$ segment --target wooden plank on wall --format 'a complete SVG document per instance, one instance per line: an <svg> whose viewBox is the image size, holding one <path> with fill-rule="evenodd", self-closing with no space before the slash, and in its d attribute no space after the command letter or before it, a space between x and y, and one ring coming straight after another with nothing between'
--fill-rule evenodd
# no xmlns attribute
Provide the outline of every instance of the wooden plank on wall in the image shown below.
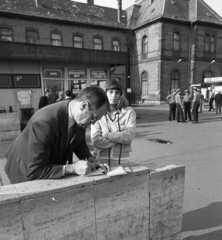
<svg viewBox="0 0 222 240"><path fill-rule="evenodd" d="M21 202L22 214L23 215L25 240L35 239L54 240L68 239L83 240L96 240L95 233L95 223L94 200L94 194L93 187L88 187L86 188L78 189L71 191L64 192L45 196L41 196L40 198L31 199L27 199Z"/></svg>
<svg viewBox="0 0 222 240"><path fill-rule="evenodd" d="M96 222L97 240L148 240L149 212L149 178L148 173L141 175L132 177L124 178L126 177L121 178L117 181L115 181L97 185L95 187L95 200Z"/></svg>
<svg viewBox="0 0 222 240"><path fill-rule="evenodd" d="M177 166L170 166L162 169L158 169L150 173L150 239L155 240L161 240L180 239L180 235L182 223L183 203L184 188L185 168L184 166L179 167Z"/></svg>

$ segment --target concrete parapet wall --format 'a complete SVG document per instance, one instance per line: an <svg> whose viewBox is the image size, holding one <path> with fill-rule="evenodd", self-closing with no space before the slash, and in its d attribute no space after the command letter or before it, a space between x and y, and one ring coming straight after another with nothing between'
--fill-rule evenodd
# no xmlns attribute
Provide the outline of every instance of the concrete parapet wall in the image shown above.
<svg viewBox="0 0 222 240"><path fill-rule="evenodd" d="M183 199L184 179L185 167L171 166L167 168L151 171L147 168L130 162L133 172L122 176L110 177L105 175L101 176L83 177L78 176L72 177L68 177L58 180L38 180L30 182L4 186L0 187L0 239L20 240L39 239L50 239L58 240L62 239L89 240L160 240L179 240L181 228Z"/></svg>
<svg viewBox="0 0 222 240"><path fill-rule="evenodd" d="M0 116L0 141L12 140L14 139L21 133L20 126L19 114L15 112L16 113L1 113Z"/></svg>

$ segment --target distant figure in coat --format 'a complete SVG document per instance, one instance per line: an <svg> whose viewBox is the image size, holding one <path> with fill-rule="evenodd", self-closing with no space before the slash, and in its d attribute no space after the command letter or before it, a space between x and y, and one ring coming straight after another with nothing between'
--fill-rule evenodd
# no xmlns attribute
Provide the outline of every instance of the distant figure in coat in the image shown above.
<svg viewBox="0 0 222 240"><path fill-rule="evenodd" d="M215 100L216 110L216 114L218 114L218 110L219 110L219 114L221 114L221 110L222 98L221 92L218 92L215 96Z"/></svg>
<svg viewBox="0 0 222 240"><path fill-rule="evenodd" d="M69 100L73 99L72 96L72 92L70 90L66 90L65 93L65 99L63 100Z"/></svg>
<svg viewBox="0 0 222 240"><path fill-rule="evenodd" d="M169 121L171 121L172 116L174 121L175 120L176 110L176 104L175 99L176 93L176 89L172 89L171 92L171 94L166 97L167 102L168 100L169 106Z"/></svg>
<svg viewBox="0 0 222 240"><path fill-rule="evenodd" d="M45 89L45 95L40 97L39 103L38 106L39 110L40 109L50 104L51 104L50 96L49 95L49 91L50 93L49 89Z"/></svg>
<svg viewBox="0 0 222 240"><path fill-rule="evenodd" d="M209 110L210 112L212 108L214 112L213 100L214 102L214 93L212 93L210 97L209 106Z"/></svg>

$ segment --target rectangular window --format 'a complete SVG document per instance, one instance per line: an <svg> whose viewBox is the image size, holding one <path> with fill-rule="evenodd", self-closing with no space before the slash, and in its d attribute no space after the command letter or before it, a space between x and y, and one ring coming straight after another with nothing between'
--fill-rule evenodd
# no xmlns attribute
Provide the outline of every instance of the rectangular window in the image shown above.
<svg viewBox="0 0 222 240"><path fill-rule="evenodd" d="M117 40L113 40L113 51L120 51L120 42Z"/></svg>
<svg viewBox="0 0 222 240"><path fill-rule="evenodd" d="M179 47L180 37L179 33L174 33L174 51L179 51Z"/></svg>
<svg viewBox="0 0 222 240"><path fill-rule="evenodd" d="M77 48L83 48L83 41L82 37L78 36L74 36L73 40L74 42L74 47Z"/></svg>
<svg viewBox="0 0 222 240"><path fill-rule="evenodd" d="M9 75L0 74L0 88L9 88L7 89L16 88L41 88L41 83L40 76L38 75L16 75Z"/></svg>
<svg viewBox="0 0 222 240"><path fill-rule="evenodd" d="M101 50L102 50L102 40L99 38L94 38L94 49Z"/></svg>
<svg viewBox="0 0 222 240"><path fill-rule="evenodd" d="M28 32L27 30L27 42L33 44L39 43L38 42L38 35L36 31L29 30Z"/></svg>
<svg viewBox="0 0 222 240"><path fill-rule="evenodd" d="M206 34L205 39L205 51L208 52L209 50L210 39L210 35L208 34Z"/></svg>
<svg viewBox="0 0 222 240"><path fill-rule="evenodd" d="M147 95L148 93L148 81L144 80L146 81L142 81L142 95Z"/></svg>
<svg viewBox="0 0 222 240"><path fill-rule="evenodd" d="M12 88L12 76L10 75L0 75L0 88Z"/></svg>
<svg viewBox="0 0 222 240"><path fill-rule="evenodd" d="M12 33L11 29L7 28L1 28L0 31L0 40L3 41L10 41L11 43L12 39Z"/></svg>
<svg viewBox="0 0 222 240"><path fill-rule="evenodd" d="M51 39L53 47L54 46L61 46L62 45L61 36L62 35L54 33L52 34L51 35Z"/></svg>
<svg viewBox="0 0 222 240"><path fill-rule="evenodd" d="M13 80L15 89L16 88L41 88L41 83L39 75L14 75Z"/></svg>

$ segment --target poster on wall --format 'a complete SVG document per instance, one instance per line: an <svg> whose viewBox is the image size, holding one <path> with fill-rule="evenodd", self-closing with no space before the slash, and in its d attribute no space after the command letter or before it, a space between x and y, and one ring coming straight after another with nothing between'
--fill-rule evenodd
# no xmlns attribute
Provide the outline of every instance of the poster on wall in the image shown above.
<svg viewBox="0 0 222 240"><path fill-rule="evenodd" d="M18 90L17 92L17 96L21 106L23 107L28 106L32 105L31 104L31 99L32 91L30 90Z"/></svg>

